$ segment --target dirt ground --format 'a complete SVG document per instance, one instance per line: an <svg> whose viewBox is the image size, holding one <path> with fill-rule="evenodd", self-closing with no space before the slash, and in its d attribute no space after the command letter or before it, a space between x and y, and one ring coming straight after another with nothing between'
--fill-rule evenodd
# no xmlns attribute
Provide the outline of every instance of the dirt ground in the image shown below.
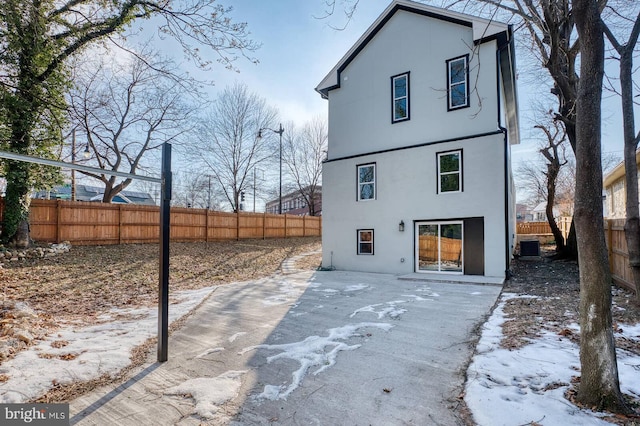
<svg viewBox="0 0 640 426"><path fill-rule="evenodd" d="M159 248L154 243L133 245L89 246L73 246L69 252L42 258L26 258L18 262L7 262L0 270L0 288L2 295L0 302L0 363L65 324L98 324L100 315L113 308L152 306L157 304L159 273ZM283 260L297 254L320 250L320 237L295 238L198 243L172 243L170 249L170 292L193 289L268 276L278 271ZM301 268L316 269L320 263L320 255L306 259Z"/></svg>

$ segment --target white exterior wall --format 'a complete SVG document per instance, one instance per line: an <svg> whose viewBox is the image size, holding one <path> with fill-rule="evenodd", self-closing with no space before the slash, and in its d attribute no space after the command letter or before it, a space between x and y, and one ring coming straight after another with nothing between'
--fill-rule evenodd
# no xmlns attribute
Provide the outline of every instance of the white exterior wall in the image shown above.
<svg viewBox="0 0 640 426"><path fill-rule="evenodd" d="M323 266L339 269L388 273L412 273L415 267L414 221L442 220L484 216L484 237L485 276L504 277L507 267L505 257L505 216L504 135L496 134L479 138L442 143L325 163L323 171ZM463 192L437 194L436 153L458 149L463 150ZM376 162L376 200L356 201L357 188L356 165ZM357 229L374 229L374 255L357 255ZM403 219L406 231L400 233L398 226Z"/></svg>
<svg viewBox="0 0 640 426"><path fill-rule="evenodd" d="M505 146L505 134L500 131L500 125L506 127L505 110L506 100L498 86L497 40L490 40L475 46L471 27L398 9L382 27L361 45L354 58L345 56L346 65L339 73L339 88L328 84L331 74L321 84L329 100L329 139L327 159L323 169L323 266L339 269L401 274L412 273L416 270L415 222L458 220L483 217L483 229L484 276L505 277L515 232L515 191L511 176L505 177L505 165L510 169L510 146ZM447 111L447 59L469 56L470 107ZM462 192L437 194L437 153L462 149ZM410 120L392 123L391 77L409 72ZM376 200L357 201L357 165L376 163ZM357 229L374 229L374 255L357 255ZM405 232L398 231L399 221L404 221Z"/></svg>
<svg viewBox="0 0 640 426"><path fill-rule="evenodd" d="M329 140L328 159L337 158L398 147L495 131L497 126L496 49L495 40L474 47L472 28L404 11L398 11L340 74L340 88L329 91ZM447 83L446 60L469 54L470 100L472 106L454 111L447 111ZM410 71L410 121L391 124L391 76Z"/></svg>

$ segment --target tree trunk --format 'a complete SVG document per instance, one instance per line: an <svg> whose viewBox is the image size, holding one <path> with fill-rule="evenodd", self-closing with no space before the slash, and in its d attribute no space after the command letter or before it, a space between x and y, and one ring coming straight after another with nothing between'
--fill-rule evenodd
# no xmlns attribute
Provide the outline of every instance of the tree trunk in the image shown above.
<svg viewBox="0 0 640 426"><path fill-rule="evenodd" d="M608 264L602 209L601 114L602 81L604 72L604 36L597 3L590 0L573 0L573 11L580 39L581 65L576 124L576 169L575 222L577 235L580 281L580 339L581 382L578 391L578 400L587 406L619 412L627 411L619 386L617 363L612 325L611 300L611 276Z"/></svg>
<svg viewBox="0 0 640 426"><path fill-rule="evenodd" d="M4 214L3 233L2 237L3 241L14 243L19 248L24 248L28 247L30 243L29 232L29 210L30 202L29 187L28 183L29 179L29 164L27 163L8 160L6 165L7 175L7 183Z"/></svg>
<svg viewBox="0 0 640 426"><path fill-rule="evenodd" d="M546 210L547 220L549 224L556 243L556 252L559 253L563 252L565 247L564 242L564 238L554 218L553 207L555 203L556 181L560 168L557 158L547 165L547 201Z"/></svg>

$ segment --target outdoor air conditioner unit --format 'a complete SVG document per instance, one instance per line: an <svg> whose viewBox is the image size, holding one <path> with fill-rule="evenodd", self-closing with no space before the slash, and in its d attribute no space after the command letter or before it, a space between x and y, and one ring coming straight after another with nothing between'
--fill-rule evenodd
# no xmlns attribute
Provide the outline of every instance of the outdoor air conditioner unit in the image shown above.
<svg viewBox="0 0 640 426"><path fill-rule="evenodd" d="M520 241L520 256L540 256L540 246L539 241L535 240L530 241Z"/></svg>

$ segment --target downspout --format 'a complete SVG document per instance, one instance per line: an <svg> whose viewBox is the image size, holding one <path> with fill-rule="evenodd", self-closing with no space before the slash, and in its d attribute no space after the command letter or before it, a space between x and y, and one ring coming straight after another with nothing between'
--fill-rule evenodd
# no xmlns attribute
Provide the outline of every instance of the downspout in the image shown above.
<svg viewBox="0 0 640 426"><path fill-rule="evenodd" d="M509 227L509 222L510 218L509 213L509 172L508 174L509 167L508 158L509 142L507 129L501 125L501 119L502 115L501 104L502 100L500 87L501 80L500 76L501 70L502 50L508 45L511 34L511 26L507 34L507 39L503 45L498 39L498 48L496 52L497 68L496 77L497 103L497 126L504 136L504 210L505 244L505 279L511 278L510 263L511 259L510 250L511 245L509 236L510 232Z"/></svg>

